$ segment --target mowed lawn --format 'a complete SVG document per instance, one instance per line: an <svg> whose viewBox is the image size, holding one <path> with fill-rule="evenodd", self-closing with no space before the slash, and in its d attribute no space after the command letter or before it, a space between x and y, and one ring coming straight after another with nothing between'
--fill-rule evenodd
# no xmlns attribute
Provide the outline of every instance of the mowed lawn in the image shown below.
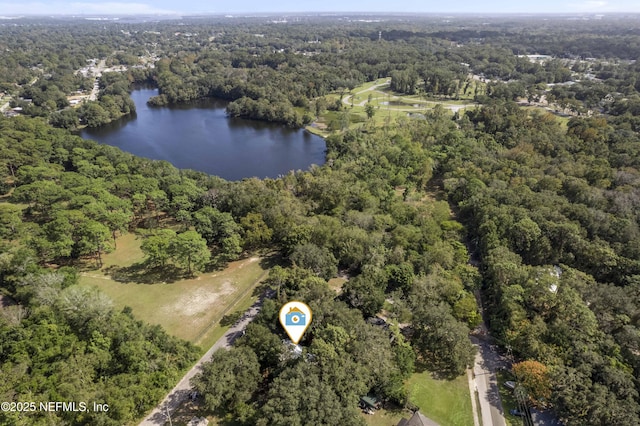
<svg viewBox="0 0 640 426"><path fill-rule="evenodd" d="M418 407L423 414L443 426L464 426L473 425L473 417L468 380L466 374L453 380L438 380L433 378L430 372L426 371L419 373L415 373L408 381L409 400Z"/></svg>
<svg viewBox="0 0 640 426"><path fill-rule="evenodd" d="M248 306L253 298L252 291L256 283L266 276L267 270L262 265L261 258L254 257L232 262L223 270L206 273L190 279L183 279L168 283L160 282L152 283L119 282L112 279L105 270L110 266L126 267L141 262L144 258L140 245L142 239L133 234L127 234L117 239L117 250L104 256L104 267L100 270L81 272L80 285L97 287L111 298L118 309L129 306L136 318L149 323L161 325L168 333L197 344L205 346L211 342L213 336L220 334L217 325L222 316L241 308Z"/></svg>
<svg viewBox="0 0 640 426"><path fill-rule="evenodd" d="M416 373L411 376L406 384L410 402L419 408L423 414L443 426L466 426L473 425L473 415L467 376L465 375L452 380L433 379L431 372L425 371L420 373ZM385 409L377 410L374 415L361 414L369 426L395 426L403 418L408 419L413 415L409 410L397 408L390 410Z"/></svg>
<svg viewBox="0 0 640 426"><path fill-rule="evenodd" d="M395 426L403 419L409 419L412 415L411 411L404 409L400 409L390 410L383 409L379 410L376 410L374 415L366 414L361 412L361 415L365 420L368 426Z"/></svg>
<svg viewBox="0 0 640 426"><path fill-rule="evenodd" d="M419 95L405 95L391 91L389 83L391 78L381 78L372 82L368 82L354 88L350 91L341 93L343 98L339 99L340 93L335 92L326 96L329 103L339 101L343 108L342 112L330 111L325 111L318 119L314 125L306 127L308 131L325 137L331 133L330 127L332 122L339 123L343 111L348 112L351 122L349 127L353 129L368 126L378 127L392 123L399 117L406 117L412 114L422 114L440 104L452 115L452 107L462 112L471 107L475 108L476 104L473 98L476 84L484 87L484 83L473 81L469 90L464 94L462 88L459 93L459 99L432 99L428 100ZM370 120L366 113L366 105L369 101L374 108L374 115Z"/></svg>

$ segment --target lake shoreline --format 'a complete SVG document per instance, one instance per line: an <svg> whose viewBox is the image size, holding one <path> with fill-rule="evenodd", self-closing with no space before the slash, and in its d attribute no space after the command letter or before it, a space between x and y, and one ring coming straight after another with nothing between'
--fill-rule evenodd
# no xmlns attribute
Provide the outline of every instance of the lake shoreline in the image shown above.
<svg viewBox="0 0 640 426"><path fill-rule="evenodd" d="M225 108L228 101L211 98L206 98L190 103L165 106L150 106L146 101L158 93L158 88L135 86L130 95L136 106L136 112L101 127L78 129L77 134L84 138L114 146L141 157L168 161L178 168L191 169L222 177L228 180L239 180L250 177L275 178L292 170L307 170L312 164L321 165L326 162L326 144L324 138L307 129L291 129L282 125L256 120L228 117Z"/></svg>

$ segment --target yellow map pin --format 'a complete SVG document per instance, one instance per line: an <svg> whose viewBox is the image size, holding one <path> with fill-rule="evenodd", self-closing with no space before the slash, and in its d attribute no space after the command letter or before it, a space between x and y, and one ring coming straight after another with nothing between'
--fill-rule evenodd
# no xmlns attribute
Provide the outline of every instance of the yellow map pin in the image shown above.
<svg viewBox="0 0 640 426"><path fill-rule="evenodd" d="M310 324L312 319L312 312L308 305L302 302L296 301L291 301L282 306L279 315L279 319L281 324L293 343L296 344L300 341L304 333Z"/></svg>

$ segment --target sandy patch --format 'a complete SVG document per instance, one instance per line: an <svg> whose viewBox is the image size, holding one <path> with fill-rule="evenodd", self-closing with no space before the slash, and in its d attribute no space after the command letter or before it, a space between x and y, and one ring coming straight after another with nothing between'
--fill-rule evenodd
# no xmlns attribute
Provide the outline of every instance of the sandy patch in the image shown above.
<svg viewBox="0 0 640 426"><path fill-rule="evenodd" d="M224 281L220 288L215 291L200 287L191 292L186 293L179 298L172 304L163 308L163 311L168 315L178 315L184 317L197 317L204 314L223 297L232 294L236 289L230 281Z"/></svg>
<svg viewBox="0 0 640 426"><path fill-rule="evenodd" d="M245 260L231 262L224 271L224 273L227 273L232 272L236 270L242 269L245 265L256 262L261 258L259 257L250 257L252 258L244 259ZM217 273L212 275L212 277L216 276L218 274Z"/></svg>
<svg viewBox="0 0 640 426"><path fill-rule="evenodd" d="M259 257L252 257L243 262L238 266L238 269L240 269L249 264L254 263L260 259Z"/></svg>

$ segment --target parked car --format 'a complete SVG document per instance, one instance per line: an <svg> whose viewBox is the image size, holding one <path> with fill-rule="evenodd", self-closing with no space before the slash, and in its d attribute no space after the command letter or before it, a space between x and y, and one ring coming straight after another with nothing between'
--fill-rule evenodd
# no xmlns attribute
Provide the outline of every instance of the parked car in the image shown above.
<svg viewBox="0 0 640 426"><path fill-rule="evenodd" d="M524 417L525 415L525 413L516 409L512 409L509 411L511 415L519 417Z"/></svg>

